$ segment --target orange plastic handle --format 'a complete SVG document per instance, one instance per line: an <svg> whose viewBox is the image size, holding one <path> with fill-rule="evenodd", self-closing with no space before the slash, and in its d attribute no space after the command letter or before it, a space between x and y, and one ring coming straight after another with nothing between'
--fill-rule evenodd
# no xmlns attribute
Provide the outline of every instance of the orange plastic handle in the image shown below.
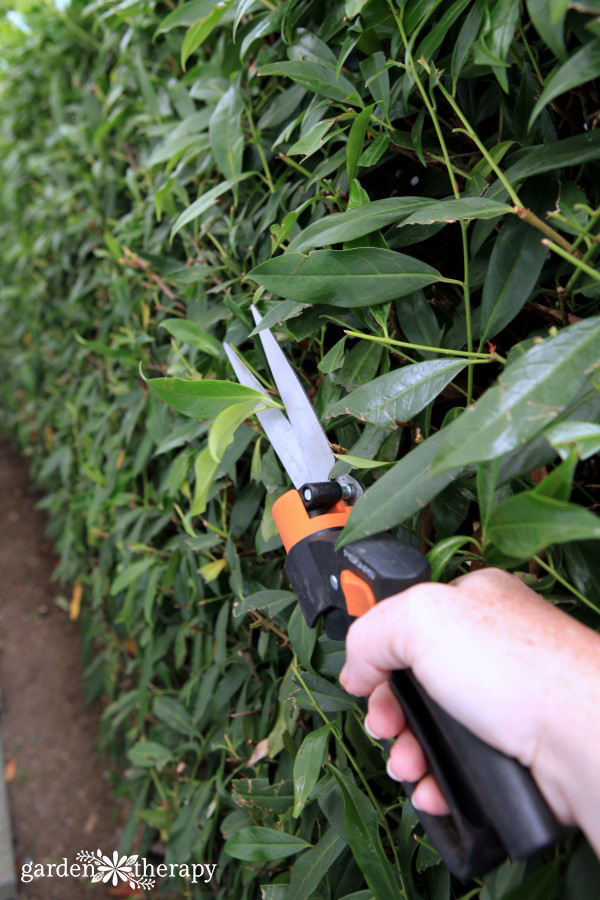
<svg viewBox="0 0 600 900"><path fill-rule="evenodd" d="M290 490L275 501L272 510L274 520L287 553L299 541L319 531L330 528L345 526L352 509L341 499L329 512L310 518L297 490Z"/></svg>

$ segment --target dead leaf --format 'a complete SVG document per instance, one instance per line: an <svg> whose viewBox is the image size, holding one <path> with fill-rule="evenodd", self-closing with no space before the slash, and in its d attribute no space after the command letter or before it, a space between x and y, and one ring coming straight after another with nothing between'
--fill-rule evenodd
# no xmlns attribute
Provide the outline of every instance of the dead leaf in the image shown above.
<svg viewBox="0 0 600 900"><path fill-rule="evenodd" d="M268 755L268 741L266 738L258 742L247 764L249 766L253 766Z"/></svg>
<svg viewBox="0 0 600 900"><path fill-rule="evenodd" d="M72 621L76 621L80 615L81 601L83 593L83 586L79 580L77 580L74 586L69 609L69 617Z"/></svg>
<svg viewBox="0 0 600 900"><path fill-rule="evenodd" d="M15 779L17 772L17 762L16 757L10 757L7 761L5 765L4 772L4 776L5 782L12 783Z"/></svg>
<svg viewBox="0 0 600 900"><path fill-rule="evenodd" d="M135 639L129 638L124 642L124 646L132 657L137 657L137 645Z"/></svg>
<svg viewBox="0 0 600 900"><path fill-rule="evenodd" d="M85 824L84 829L84 834L88 835L92 833L97 823L98 817L97 812L93 811L89 816Z"/></svg>

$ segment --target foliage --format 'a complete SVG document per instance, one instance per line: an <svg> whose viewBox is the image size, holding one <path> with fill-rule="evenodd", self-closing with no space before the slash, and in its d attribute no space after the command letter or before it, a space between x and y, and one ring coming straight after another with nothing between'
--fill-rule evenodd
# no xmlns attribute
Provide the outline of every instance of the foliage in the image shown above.
<svg viewBox="0 0 600 900"><path fill-rule="evenodd" d="M271 508L287 480L251 412L275 400L248 309L254 300L282 341L338 452L337 474L359 465L367 491L354 510L343 541L387 528L429 552L435 576L445 580L483 560L515 570L550 599L597 628L600 603L594 485L598 485L599 239L600 132L597 126L600 25L591 5L539 0L344 0L325 4L309 0L192 0L178 6L146 0L98 0L57 8L30 0L0 24L0 294L3 421L29 456L59 558L55 576L74 588L73 616L81 609L89 698L104 696L103 742L121 764L117 787L132 799L122 849L144 855L159 838L168 862L215 861L218 897L321 898L588 897L600 890L599 868L580 839L570 834L552 861L510 864L469 887L453 883L385 772L381 753L362 729L362 705L336 686L344 647L307 628L286 583ZM263 381L264 395L237 387L220 342L233 343ZM198 885L166 883L181 896L200 896Z"/></svg>

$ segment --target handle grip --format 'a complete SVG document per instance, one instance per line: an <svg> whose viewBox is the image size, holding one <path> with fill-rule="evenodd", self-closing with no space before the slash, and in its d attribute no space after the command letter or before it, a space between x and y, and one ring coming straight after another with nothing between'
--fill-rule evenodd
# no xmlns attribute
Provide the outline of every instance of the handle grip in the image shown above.
<svg viewBox="0 0 600 900"><path fill-rule="evenodd" d="M544 850L559 838L559 826L528 771L515 759L506 756L483 742L445 712L426 692L409 670L393 672L391 685L438 781L451 811L450 816L434 816L417 811L420 821L448 867L457 878L466 879L483 874L498 865L507 855L515 859L524 858ZM427 559L414 549L391 535L383 534L357 541L339 550L334 549L342 527L332 514L309 519L301 507L306 520L297 540L287 545L286 571L310 628L322 615L328 637L343 640L354 617L367 611L376 602L431 578ZM283 497L294 495L296 506L301 503L297 491ZM415 785L405 784L409 797Z"/></svg>
<svg viewBox="0 0 600 900"><path fill-rule="evenodd" d="M409 725L422 746L431 771L435 776L450 808L450 816L433 816L417 810L420 821L449 869L459 878L468 879L482 874L499 864L507 855L513 859L522 859L538 853L552 845L559 838L559 825L537 787L529 771L516 760L486 744L448 714L431 698L408 669L392 673L390 684L405 713ZM407 571L416 572L421 562L419 575L410 584L428 580L429 571L425 560L417 551L389 535L381 535L354 543L347 548L343 564L367 580L376 601L407 588ZM404 784L409 797L416 785Z"/></svg>

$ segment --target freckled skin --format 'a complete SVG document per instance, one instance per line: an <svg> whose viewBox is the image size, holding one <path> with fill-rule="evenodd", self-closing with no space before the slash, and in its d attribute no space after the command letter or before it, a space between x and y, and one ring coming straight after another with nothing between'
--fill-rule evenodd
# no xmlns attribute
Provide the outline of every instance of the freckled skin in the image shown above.
<svg viewBox="0 0 600 900"><path fill-rule="evenodd" d="M480 569L448 584L421 584L380 603L352 625L347 636L347 661L339 679L348 693L369 697L367 730L381 739L396 739L387 768L392 778L420 782L413 795L413 804L432 814L446 814L447 806L435 779L428 774L424 755L386 682L391 672L409 666L430 695L455 718L488 743L530 767L539 788L561 822L580 825L598 854L600 849L600 636L536 594L512 575L496 569Z"/></svg>

